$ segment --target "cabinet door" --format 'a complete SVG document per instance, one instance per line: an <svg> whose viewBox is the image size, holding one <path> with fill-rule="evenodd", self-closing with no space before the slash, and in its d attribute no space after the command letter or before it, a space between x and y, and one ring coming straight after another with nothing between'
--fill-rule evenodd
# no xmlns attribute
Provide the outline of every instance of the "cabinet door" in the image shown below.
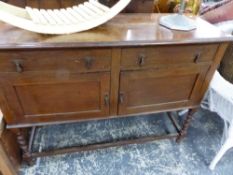
<svg viewBox="0 0 233 175"><path fill-rule="evenodd" d="M164 111L168 109L175 109L192 106L198 105L197 99L207 71L209 66L199 66L195 65L181 68L175 68L157 69L137 71L129 71L121 72L120 82L119 103L119 114L127 114L148 112L155 111Z"/></svg>
<svg viewBox="0 0 233 175"><path fill-rule="evenodd" d="M20 74L14 73L3 73L0 75L0 79L6 102L8 105L12 115L6 118L10 121L6 121L10 124L16 123L26 125L26 124L42 122L54 122L72 120L85 120L89 118L101 117L109 114L109 105L110 73L106 72L100 73L78 74L79 73L61 72L52 73L46 72L47 73L39 72L33 72L29 73L24 73Z"/></svg>

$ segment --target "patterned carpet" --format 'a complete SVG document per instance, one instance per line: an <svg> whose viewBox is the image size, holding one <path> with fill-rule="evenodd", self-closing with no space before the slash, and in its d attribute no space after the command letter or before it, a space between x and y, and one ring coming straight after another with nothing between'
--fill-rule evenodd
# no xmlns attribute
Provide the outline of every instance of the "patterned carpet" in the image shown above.
<svg viewBox="0 0 233 175"><path fill-rule="evenodd" d="M216 152L220 147L220 143L223 124L222 120L215 114L200 109L196 114L189 130L188 135L179 145L174 140L163 140L151 142L144 144L137 144L99 150L41 158L37 159L36 164L30 167L23 165L20 171L20 175L233 175L233 150L230 150L221 160L213 173L208 169L208 165L214 156ZM98 142L137 137L155 134L162 134L175 131L174 130L164 113L161 114L149 115L141 117L135 117L97 121L49 126L37 129L35 141L33 146L35 151L42 150L52 149L51 148L93 143Z"/></svg>

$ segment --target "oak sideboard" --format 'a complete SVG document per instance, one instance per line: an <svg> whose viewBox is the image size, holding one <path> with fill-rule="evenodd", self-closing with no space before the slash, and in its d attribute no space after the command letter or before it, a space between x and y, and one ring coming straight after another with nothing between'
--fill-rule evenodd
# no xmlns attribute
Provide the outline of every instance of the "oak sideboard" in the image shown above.
<svg viewBox="0 0 233 175"><path fill-rule="evenodd" d="M211 79L220 62L229 42L232 41L232 37L224 34L215 27L199 18L194 18L197 24L197 29L187 32L170 30L157 24L161 15L155 14L121 14L109 22L95 29L80 33L60 36L42 35L21 30L2 23L0 25L0 105L8 128L16 134L19 145L22 150L24 159L30 162L32 157L84 150L88 150L101 147L100 145L91 145L86 147L65 149L46 153L32 153L30 149L36 127L51 124L74 122L97 119L109 119L115 117L124 117L138 114L175 111L183 109L189 109L186 119L180 129L170 112L169 116L177 130L177 140L181 139L186 133L194 111L199 106ZM134 141L120 141L112 144L108 143L102 144L103 147L112 146L151 140L158 137L147 137ZM24 131L32 128L30 138Z"/></svg>

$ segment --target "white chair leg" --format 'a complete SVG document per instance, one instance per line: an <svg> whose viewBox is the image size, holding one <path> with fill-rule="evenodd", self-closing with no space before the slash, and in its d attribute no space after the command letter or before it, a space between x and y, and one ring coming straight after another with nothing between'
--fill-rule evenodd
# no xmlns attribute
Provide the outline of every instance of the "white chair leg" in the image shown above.
<svg viewBox="0 0 233 175"><path fill-rule="evenodd" d="M226 152L228 150L233 147L233 137L228 137L228 138L223 145L220 150L212 161L209 167L211 170L214 170L215 167L218 162Z"/></svg>

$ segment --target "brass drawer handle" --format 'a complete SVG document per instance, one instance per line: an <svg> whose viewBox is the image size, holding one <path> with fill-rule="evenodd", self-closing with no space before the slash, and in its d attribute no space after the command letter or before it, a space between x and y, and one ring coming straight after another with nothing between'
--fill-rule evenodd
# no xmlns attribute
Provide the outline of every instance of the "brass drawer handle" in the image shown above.
<svg viewBox="0 0 233 175"><path fill-rule="evenodd" d="M105 106L109 106L109 100L110 102L109 95L110 94L106 94L104 97L104 102Z"/></svg>
<svg viewBox="0 0 233 175"><path fill-rule="evenodd" d="M146 56L144 54L140 54L138 57L138 64L140 67L144 65L145 64L145 60Z"/></svg>
<svg viewBox="0 0 233 175"><path fill-rule="evenodd" d="M85 59L84 57L85 66L87 69L91 69L91 68L93 64L93 59L90 57L86 57Z"/></svg>
<svg viewBox="0 0 233 175"><path fill-rule="evenodd" d="M197 55L196 53L194 57L194 61L196 64L199 60L201 56L201 53L197 53Z"/></svg>
<svg viewBox="0 0 233 175"><path fill-rule="evenodd" d="M18 73L22 73L24 69L22 64L22 60L17 60L19 59L13 61L14 65L15 63L16 70Z"/></svg>

